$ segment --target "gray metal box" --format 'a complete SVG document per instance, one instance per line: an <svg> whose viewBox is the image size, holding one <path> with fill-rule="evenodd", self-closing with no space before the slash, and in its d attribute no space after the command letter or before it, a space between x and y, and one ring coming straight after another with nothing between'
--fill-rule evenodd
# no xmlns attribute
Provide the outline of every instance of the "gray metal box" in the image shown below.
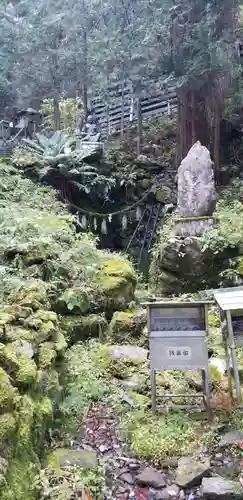
<svg viewBox="0 0 243 500"><path fill-rule="evenodd" d="M169 302L171 303L151 303L148 307L148 325L150 348L150 364L151 370L157 371L174 370L183 370L202 369L208 366L208 358L206 338L206 319L205 304L198 303L182 303L184 304Z"/></svg>
<svg viewBox="0 0 243 500"><path fill-rule="evenodd" d="M175 370L189 370L203 368L207 367L208 360L206 340L205 335L195 336L195 332L186 332L192 335L180 335L176 337L174 332L165 332L163 336L156 334L151 333L150 338L150 365L151 369L156 371Z"/></svg>

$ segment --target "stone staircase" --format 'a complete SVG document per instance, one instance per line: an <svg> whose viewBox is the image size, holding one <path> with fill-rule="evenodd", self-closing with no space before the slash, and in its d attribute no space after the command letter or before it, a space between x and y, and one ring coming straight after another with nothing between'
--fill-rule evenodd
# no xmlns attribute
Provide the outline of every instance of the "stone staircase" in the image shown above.
<svg viewBox="0 0 243 500"><path fill-rule="evenodd" d="M12 142L7 142L0 144L0 157L6 157L11 155L13 151L14 145Z"/></svg>

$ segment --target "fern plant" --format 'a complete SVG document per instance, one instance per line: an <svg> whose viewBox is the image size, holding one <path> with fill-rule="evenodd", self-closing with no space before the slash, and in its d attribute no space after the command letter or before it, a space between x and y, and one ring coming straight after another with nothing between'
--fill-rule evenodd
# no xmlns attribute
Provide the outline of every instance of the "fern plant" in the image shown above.
<svg viewBox="0 0 243 500"><path fill-rule="evenodd" d="M71 147L74 143L75 139L67 135L62 131L56 131L53 135L49 137L43 134L39 133L36 134L36 139L35 141L28 139L23 139L22 142L26 149L42 157L55 157L64 153L69 152Z"/></svg>

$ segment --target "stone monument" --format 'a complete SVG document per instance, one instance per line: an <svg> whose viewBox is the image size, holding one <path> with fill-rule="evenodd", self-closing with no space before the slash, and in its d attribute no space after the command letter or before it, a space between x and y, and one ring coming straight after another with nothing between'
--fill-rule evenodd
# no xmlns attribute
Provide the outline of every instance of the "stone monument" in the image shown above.
<svg viewBox="0 0 243 500"><path fill-rule="evenodd" d="M181 236L200 236L204 230L212 226L214 221L212 217L216 204L216 194L215 189L214 174L212 166L213 164L211 159L209 150L198 141L192 147L182 162L178 170L178 191L177 212L179 220L175 227L175 234Z"/></svg>

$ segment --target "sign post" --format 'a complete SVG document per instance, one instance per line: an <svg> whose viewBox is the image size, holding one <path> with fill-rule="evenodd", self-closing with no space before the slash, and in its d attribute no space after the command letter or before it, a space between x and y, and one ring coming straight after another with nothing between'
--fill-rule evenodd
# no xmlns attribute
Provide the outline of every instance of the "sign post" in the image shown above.
<svg viewBox="0 0 243 500"><path fill-rule="evenodd" d="M154 414L157 408L156 385L156 373L168 370L188 370L201 369L203 381L203 394L174 394L163 396L167 398L179 398L184 397L203 398L205 406L209 408L209 372L208 363L207 340L206 336L208 329L208 305L212 301L182 302L162 302L157 301L146 303L148 320L149 343L150 359L152 402L152 409Z"/></svg>
<svg viewBox="0 0 243 500"><path fill-rule="evenodd" d="M231 373L231 366L232 364L237 401L241 402L241 392L239 374L236 353L236 348L243 345L243 287L236 287L221 289L217 289L212 291L215 299L220 309L221 327L225 351L229 390L231 397L233 396Z"/></svg>

